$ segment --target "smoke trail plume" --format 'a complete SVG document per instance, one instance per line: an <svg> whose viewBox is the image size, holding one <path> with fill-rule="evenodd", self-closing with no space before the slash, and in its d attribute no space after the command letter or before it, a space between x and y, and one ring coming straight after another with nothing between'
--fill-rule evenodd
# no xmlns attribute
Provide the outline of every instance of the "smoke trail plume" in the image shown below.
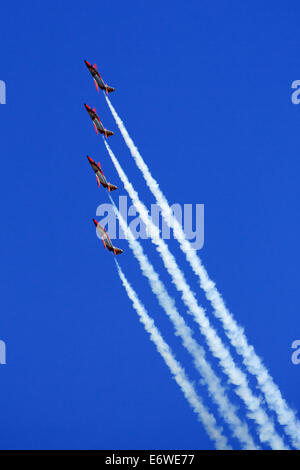
<svg viewBox="0 0 300 470"><path fill-rule="evenodd" d="M210 438L214 442L217 449L231 449L222 433L222 429L218 428L214 417L206 408L197 394L192 384L189 380L181 364L177 361L170 348L163 338L160 332L157 328L152 318L150 318L144 306L140 301L136 293L131 286L126 278L117 261L116 262L119 276L130 300L132 301L133 306L137 313L141 322L144 326L150 337L169 369L173 377L181 389L186 399L202 424Z"/></svg>
<svg viewBox="0 0 300 470"><path fill-rule="evenodd" d="M176 308L174 301L169 295L164 285L145 254L141 245L134 237L128 226L109 195L109 198L120 223L122 229L128 240L129 245L140 266L142 273L148 280L153 293L156 295L159 303L169 317L175 328L176 335L180 337L183 345L193 358L194 365L199 373L203 378L207 386L211 397L218 407L220 414L227 423L232 433L241 443L244 449L255 449L256 447L245 423L241 422L236 413L235 407L231 403L228 398L226 392L219 379L214 372L206 359L205 351L194 339L191 329L188 327Z"/></svg>
<svg viewBox="0 0 300 470"><path fill-rule="evenodd" d="M183 301L188 308L188 312L193 316L206 340L210 350L214 356L218 359L223 371L228 377L230 381L235 387L236 394L241 398L247 407L248 411L248 417L254 420L257 426L260 440L269 444L274 449L284 449L285 447L283 440L276 432L272 422L262 407L261 400L254 396L248 385L246 376L236 365L229 351L224 345L214 329L210 324L203 309L199 306L195 297L178 266L174 257L170 252L165 242L160 238L158 229L153 223L148 213L148 210L140 200L137 193L132 186L118 161L106 141L104 140L106 147L120 177L127 191L147 228L153 242L156 246L165 266L171 277L178 291L181 292Z"/></svg>
<svg viewBox="0 0 300 470"><path fill-rule="evenodd" d="M142 173L147 185L154 196L157 203L160 207L165 221L173 230L175 236L193 271L199 279L200 285L204 291L207 298L211 303L213 307L213 313L221 322L224 328L226 334L231 343L242 358L244 364L249 372L256 377L259 388L263 393L267 404L276 414L279 422L284 428L286 433L291 439L291 441L296 448L300 448L300 424L295 412L290 408L261 359L256 353L253 346L249 344L243 328L237 323L232 314L227 308L223 299L207 272L196 252L186 238L183 229L174 216L167 200L143 159L120 118L108 98L106 97L107 103L135 162Z"/></svg>

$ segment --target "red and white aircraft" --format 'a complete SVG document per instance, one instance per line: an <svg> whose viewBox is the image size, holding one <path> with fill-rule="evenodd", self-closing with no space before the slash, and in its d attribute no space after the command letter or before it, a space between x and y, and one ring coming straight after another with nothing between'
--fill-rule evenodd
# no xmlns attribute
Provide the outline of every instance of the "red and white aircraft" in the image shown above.
<svg viewBox="0 0 300 470"><path fill-rule="evenodd" d="M100 187L100 182L103 187L108 189L110 193L112 191L113 191L117 189L117 186L113 185L108 182L107 181L101 168L99 161L98 164L91 158L88 155L87 157L89 162L95 173L97 181L98 186Z"/></svg>
<svg viewBox="0 0 300 470"><path fill-rule="evenodd" d="M115 91L115 88L109 86L105 83L104 82L100 74L97 69L97 65L95 64L93 65L88 62L89 61L84 60L84 61L94 80L97 91L99 92L99 88L102 90L105 90L108 96L108 93Z"/></svg>
<svg viewBox="0 0 300 470"><path fill-rule="evenodd" d="M84 104L84 105L92 120L97 134L98 134L98 130L100 134L103 134L107 137L114 135L114 132L111 131L105 128L104 127L97 113L95 108L91 109L87 104Z"/></svg>
<svg viewBox="0 0 300 470"><path fill-rule="evenodd" d="M123 250L114 246L113 245L104 227L102 227L94 218L93 221L96 227L97 232L100 236L102 239L104 247L111 251L116 255L123 253Z"/></svg>

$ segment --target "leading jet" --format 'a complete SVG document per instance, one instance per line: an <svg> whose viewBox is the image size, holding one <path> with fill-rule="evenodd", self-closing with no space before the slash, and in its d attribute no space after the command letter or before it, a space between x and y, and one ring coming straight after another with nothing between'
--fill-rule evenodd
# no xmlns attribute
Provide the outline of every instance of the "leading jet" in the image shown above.
<svg viewBox="0 0 300 470"><path fill-rule="evenodd" d="M115 255L119 255L119 254L123 253L123 250L114 246L113 245L104 227L102 227L94 218L93 221L96 227L97 232L102 239L104 247L110 251L114 252Z"/></svg>
<svg viewBox="0 0 300 470"><path fill-rule="evenodd" d="M113 185L108 182L107 181L101 168L99 161L98 164L91 158L88 155L87 158L89 162L95 173L97 181L98 186L100 187L100 182L103 187L108 189L109 192L113 191L117 189L117 186Z"/></svg>
<svg viewBox="0 0 300 470"><path fill-rule="evenodd" d="M97 65L96 64L92 65L88 61L84 60L84 61L94 80L97 91L99 92L99 88L107 93L107 95L112 92L115 91L115 88L111 87L105 83L104 82L100 74L97 69Z"/></svg>
<svg viewBox="0 0 300 470"><path fill-rule="evenodd" d="M96 108L91 109L87 104L84 104L84 105L92 120L97 134L98 134L98 130L100 134L103 134L107 137L114 135L114 132L111 131L105 128L104 127L98 115L97 116Z"/></svg>

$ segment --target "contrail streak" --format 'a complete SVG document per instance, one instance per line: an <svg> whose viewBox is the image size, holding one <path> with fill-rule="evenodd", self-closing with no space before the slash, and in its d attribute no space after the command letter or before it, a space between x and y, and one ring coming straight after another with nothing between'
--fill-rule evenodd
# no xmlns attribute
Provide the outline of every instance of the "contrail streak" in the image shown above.
<svg viewBox="0 0 300 470"><path fill-rule="evenodd" d="M162 192L157 182L153 177L149 169L127 131L122 121L116 112L109 99L106 96L106 100L109 107L132 156L143 175L147 185L154 196L158 205L160 206L164 220L173 230L174 234L192 269L199 279L200 285L204 291L207 299L212 303L214 315L222 322L225 332L231 343L242 358L244 364L249 372L256 377L259 388L263 393L267 404L276 414L279 422L282 426L296 448L300 448L300 424L294 411L290 408L261 359L256 353L253 346L249 344L243 329L235 320L232 313L228 310L222 297L207 272L196 252L186 238L183 229L175 217L164 194Z"/></svg>
<svg viewBox="0 0 300 470"><path fill-rule="evenodd" d="M140 301L136 293L126 278L117 261L116 262L119 276L130 300L132 301L133 306L137 313L141 322L150 336L151 341L154 343L158 351L164 360L175 380L181 389L186 399L197 416L199 421L202 423L208 435L215 444L217 449L231 449L222 433L221 429L217 427L216 421L214 417L206 408L197 394L194 387L186 375L185 371L181 365L176 359L167 343L166 343L157 327L155 325L154 321L148 314L144 306Z"/></svg>
<svg viewBox="0 0 300 470"><path fill-rule="evenodd" d="M206 340L210 350L214 356L218 359L223 371L229 378L231 382L235 387L236 394L243 400L248 409L248 417L254 420L257 424L259 437L262 442L266 442L274 449L284 449L285 447L283 440L276 432L272 422L261 406L261 400L254 396L248 385L246 376L236 365L229 351L224 345L214 329L210 324L203 308L199 306L193 293L187 283L183 274L179 268L174 257L169 250L167 244L159 237L159 231L152 221L148 213L147 209L141 201L114 154L104 139L106 147L120 177L127 191L147 228L153 242L156 246L158 252L178 291L181 292L183 301L188 308L188 312L193 316Z"/></svg>
<svg viewBox="0 0 300 470"><path fill-rule="evenodd" d="M191 329L188 327L176 308L174 301L169 295L157 272L154 269L143 249L141 245L134 237L122 216L115 205L109 193L109 198L113 206L115 212L119 220L120 225L136 258L139 263L143 275L147 278L153 293L155 294L161 307L162 307L173 324L175 328L175 334L181 338L183 345L193 358L195 367L206 383L211 397L218 407L219 412L230 428L233 435L241 442L244 449L254 449L256 448L252 438L249 434L248 428L246 424L241 422L236 413L235 407L231 403L228 398L225 389L223 388L219 379L215 374L205 356L205 351L194 339Z"/></svg>

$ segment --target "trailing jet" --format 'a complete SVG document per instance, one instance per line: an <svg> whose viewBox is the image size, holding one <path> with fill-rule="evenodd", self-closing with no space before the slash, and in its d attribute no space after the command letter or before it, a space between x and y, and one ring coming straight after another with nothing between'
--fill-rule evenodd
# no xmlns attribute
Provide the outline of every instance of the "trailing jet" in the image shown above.
<svg viewBox="0 0 300 470"><path fill-rule="evenodd" d="M101 168L99 161L97 165L97 163L93 161L93 159L88 156L87 155L88 160L96 175L97 183L100 188L100 182L103 187L108 189L110 193L112 191L113 191L117 189L117 186L113 185L108 182L107 181Z"/></svg>
<svg viewBox="0 0 300 470"><path fill-rule="evenodd" d="M102 227L94 218L93 221L96 227L97 232L100 236L102 239L104 247L108 249L109 251L113 251L115 255L117 255L123 253L123 250L118 248L114 246L113 245L104 227Z"/></svg>
<svg viewBox="0 0 300 470"><path fill-rule="evenodd" d="M99 91L99 88L102 90L105 90L108 96L108 93L115 91L115 88L111 87L104 83L104 82L100 74L97 69L97 65L95 64L93 65L88 62L89 61L84 60L84 61L94 80L97 91Z"/></svg>
<svg viewBox="0 0 300 470"><path fill-rule="evenodd" d="M114 132L104 128L100 119L96 112L96 110L95 108L91 109L87 104L84 104L84 105L92 120L97 134L98 134L98 130L100 134L103 134L107 137L114 135Z"/></svg>

